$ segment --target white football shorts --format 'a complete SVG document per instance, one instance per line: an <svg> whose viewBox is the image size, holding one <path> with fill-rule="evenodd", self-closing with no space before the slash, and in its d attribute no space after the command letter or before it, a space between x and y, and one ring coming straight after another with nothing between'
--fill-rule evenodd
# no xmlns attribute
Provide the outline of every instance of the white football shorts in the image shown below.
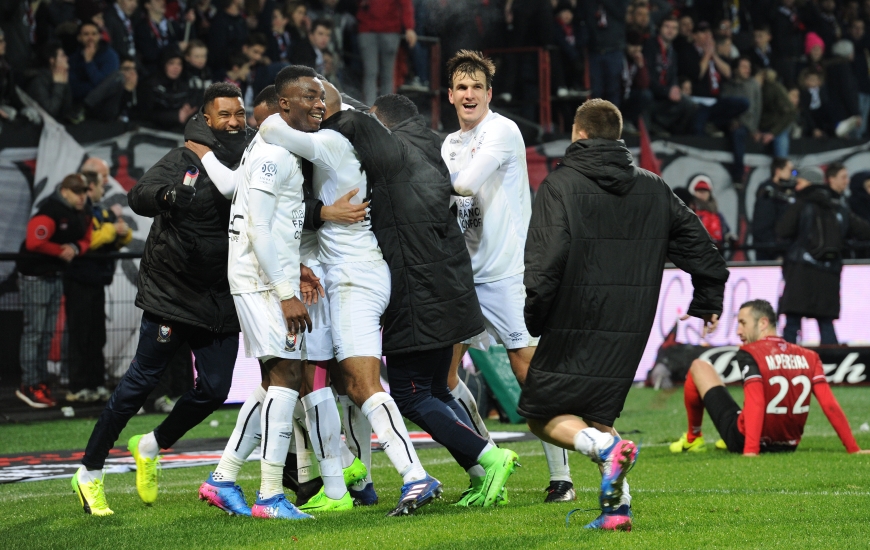
<svg viewBox="0 0 870 550"><path fill-rule="evenodd" d="M328 296L318 296L318 303L307 307L313 326L312 333L305 332L305 345L308 361L327 361L334 357L330 316L329 301ZM321 281L321 285L325 286L323 265L318 264L308 266Z"/></svg>
<svg viewBox="0 0 870 550"><path fill-rule="evenodd" d="M486 349L491 345L498 344L503 344L506 349L515 349L538 346L539 338L531 337L526 327L523 313L526 294L523 282L523 274L518 274L500 280L486 283L474 284L484 318L486 332L464 342L475 348Z"/></svg>
<svg viewBox="0 0 870 550"><path fill-rule="evenodd" d="M255 292L233 295L236 310L242 329L246 356L256 358L264 362L274 358L279 358L300 360L305 359L305 341L308 334L289 335L278 296L273 290Z"/></svg>
<svg viewBox="0 0 870 550"><path fill-rule="evenodd" d="M385 260L377 260L331 265L323 265L325 271L324 284L329 303L334 356L339 362L349 357L375 357L380 359L382 355L381 326L381 318L390 300L391 286L391 275Z"/></svg>

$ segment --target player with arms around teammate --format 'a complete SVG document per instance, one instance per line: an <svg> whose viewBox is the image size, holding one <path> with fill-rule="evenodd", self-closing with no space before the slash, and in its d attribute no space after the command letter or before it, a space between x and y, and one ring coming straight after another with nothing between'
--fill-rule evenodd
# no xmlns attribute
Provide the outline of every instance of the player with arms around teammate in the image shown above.
<svg viewBox="0 0 870 550"><path fill-rule="evenodd" d="M371 227L371 219L349 225L327 222L318 230L319 258L325 274L324 285L329 302L333 344L347 396L341 400L346 412L351 409L345 420L349 447L358 449L366 468L370 471L370 456L357 445L351 446L351 440L366 441L373 428L390 460L403 479L402 493L396 507L389 515L405 515L430 502L441 493L441 482L427 474L420 462L394 400L380 385L380 360L382 353L380 321L390 301L391 274ZM316 132L301 132L280 123L273 114L261 125L260 134L265 141L282 146L314 164L314 195L328 206L354 188L368 189L367 176L350 141L338 132L327 129ZM341 111L341 96L328 84L326 110L330 117ZM363 498L374 500L368 477L357 486ZM276 85L281 109L287 109L286 92L278 78ZM368 420L367 426L349 421L347 417ZM358 195L351 202L356 205L363 201Z"/></svg>
<svg viewBox="0 0 870 550"><path fill-rule="evenodd" d="M149 505L157 498L157 470L159 449L167 448L218 408L225 400L230 389L238 348L239 325L227 277L227 230L233 189L224 188L209 179L197 157L188 148L178 147L169 152L140 178L128 195L130 206L137 214L154 218L140 265L136 303L143 313L137 352L128 370L102 412L91 435L80 468L71 482L85 511L94 515L112 515L106 502L102 479L102 469L110 450L130 418L136 414L158 382L169 361L184 342L189 343L196 360L197 380L194 388L180 398L170 414L152 433L131 437L128 446L136 462L136 485L140 498ZM216 83L205 90L202 110L186 124L185 138L209 145L215 150L218 160L226 166L236 166L249 140L240 89L230 84ZM195 165L201 172L194 186L183 185L189 165Z"/></svg>
<svg viewBox="0 0 870 550"><path fill-rule="evenodd" d="M450 172L457 199L458 217L471 258L475 287L489 336L505 346L512 369L520 385L525 383L526 374L538 340L529 334L522 314L525 295L523 284L523 252L531 211L531 203L524 141L515 123L489 109L495 66L491 60L474 51L460 50L448 63L449 99L456 109L460 125L459 131L449 135L442 145L442 156ZM566 451L542 441L550 472L547 502L575 500ZM459 363L469 346L465 343L456 345L448 379L452 394L467 410L479 435L491 440L471 393L457 375ZM472 489L484 481L472 475Z"/></svg>
<svg viewBox="0 0 870 550"><path fill-rule="evenodd" d="M741 453L745 456L756 456L762 452L794 451L799 444L808 415L811 394L817 398L823 411L849 453L870 453L860 450L853 436L847 419L827 383L818 353L787 342L777 335L775 321L777 317L770 303L764 300L754 300L742 304L738 313L737 333L743 345L734 357L741 370L744 387L744 406L742 410L731 396L711 363L698 359L692 362L684 387L684 401L688 417L689 431L669 447L674 453L706 451L706 446L701 428L705 407L730 452Z"/></svg>
<svg viewBox="0 0 870 550"><path fill-rule="evenodd" d="M632 156L621 140L622 116L611 102L593 98L576 110L571 143L559 168L547 176L537 193L525 250L525 320L531 334L540 336L540 343L531 364L518 407L534 434L566 449L573 449L600 464L602 476L599 502L602 513L588 528L631 530L631 499L625 479L637 456L637 447L630 441L620 439L613 426L623 407L653 325L666 258L691 275L695 293L687 315L705 319L705 328L714 328L721 310L729 270L697 216L682 203L660 177L632 165Z"/></svg>

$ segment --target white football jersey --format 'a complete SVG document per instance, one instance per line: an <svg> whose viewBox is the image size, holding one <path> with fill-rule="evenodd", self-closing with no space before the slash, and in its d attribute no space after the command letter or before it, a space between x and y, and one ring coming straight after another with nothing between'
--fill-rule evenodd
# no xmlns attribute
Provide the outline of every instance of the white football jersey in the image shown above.
<svg viewBox="0 0 870 550"><path fill-rule="evenodd" d="M244 171L244 178L235 191L230 212L228 274L231 292L237 294L269 290L273 287L261 267L249 237L253 227L248 215L249 193L251 189L262 190L276 197L277 204L272 221L271 233L275 243L281 267L294 289L299 289L300 242L304 217L303 192L303 178L299 158L283 148L265 143L258 134L245 151L239 169Z"/></svg>
<svg viewBox="0 0 870 550"><path fill-rule="evenodd" d="M525 145L518 127L514 122L494 112L490 111L474 129L465 133L458 131L449 135L442 145L442 156L452 175L462 171L476 155L486 154L498 161L499 167L482 186L476 195L467 197L456 197L458 220L465 236L476 284L496 281L524 272L524 248L531 215L531 204Z"/></svg>

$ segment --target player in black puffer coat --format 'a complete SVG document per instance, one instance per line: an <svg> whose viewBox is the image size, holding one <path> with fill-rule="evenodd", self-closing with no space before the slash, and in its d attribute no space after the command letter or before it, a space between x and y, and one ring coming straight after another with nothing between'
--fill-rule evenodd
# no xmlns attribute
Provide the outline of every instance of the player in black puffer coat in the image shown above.
<svg viewBox="0 0 870 550"><path fill-rule="evenodd" d="M695 293L687 314L715 324L721 311L728 269L699 219L674 194L662 178L633 166L631 154L620 139L622 120L617 108L605 100L590 100L576 112L573 137L560 167L546 177L536 196L525 249L526 324L530 333L541 338L529 370L518 407L536 435L563 448L576 450L604 464L601 505L604 515L615 513L620 516L606 525L631 523L626 502L622 501L624 476L637 454L632 442L616 440L612 428L623 407L653 325L665 261L669 260L691 275Z"/></svg>
<svg viewBox="0 0 870 550"><path fill-rule="evenodd" d="M228 395L238 348L240 327L227 280L228 235L231 189L220 189L208 176L196 154L183 146L172 150L145 173L128 195L130 206L137 214L154 218L140 265L136 305L144 310L136 356L102 412L92 433L74 482L86 512L107 513L99 508L99 499L84 501L86 495L102 489L102 485L94 486L110 450L128 421L143 405L172 358L183 344L188 343L196 360L197 378L195 386L178 400L171 413L153 432L131 438L129 445L137 463L137 491L147 505L157 497L156 477L157 453L170 446L220 406ZM188 122L184 138L209 146L220 162L232 168L237 165L253 133L246 128L246 116L240 90L231 84L217 82L205 91L203 109ZM199 168L199 177L193 187L182 184L189 164Z"/></svg>

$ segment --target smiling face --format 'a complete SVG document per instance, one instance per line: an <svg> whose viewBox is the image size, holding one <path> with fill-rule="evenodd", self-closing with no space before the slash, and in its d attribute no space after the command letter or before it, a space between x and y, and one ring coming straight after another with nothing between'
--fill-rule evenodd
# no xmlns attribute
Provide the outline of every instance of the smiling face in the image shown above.
<svg viewBox="0 0 870 550"><path fill-rule="evenodd" d="M319 79L310 77L302 77L284 86L279 92L279 101L282 117L289 126L297 130L305 132L315 132L319 130L326 111L325 102L325 88Z"/></svg>
<svg viewBox="0 0 870 550"><path fill-rule="evenodd" d="M246 122L245 108L240 97L218 97L211 104L204 106L204 115L207 125L214 130L219 131L227 131L234 133L244 130Z"/></svg>
<svg viewBox="0 0 870 550"><path fill-rule="evenodd" d="M488 106L492 98L492 89L487 87L485 74L481 71L476 71L472 74L459 73L454 75L452 85L448 92L450 102L456 109L462 131L468 131L474 128L486 115L488 111Z"/></svg>

